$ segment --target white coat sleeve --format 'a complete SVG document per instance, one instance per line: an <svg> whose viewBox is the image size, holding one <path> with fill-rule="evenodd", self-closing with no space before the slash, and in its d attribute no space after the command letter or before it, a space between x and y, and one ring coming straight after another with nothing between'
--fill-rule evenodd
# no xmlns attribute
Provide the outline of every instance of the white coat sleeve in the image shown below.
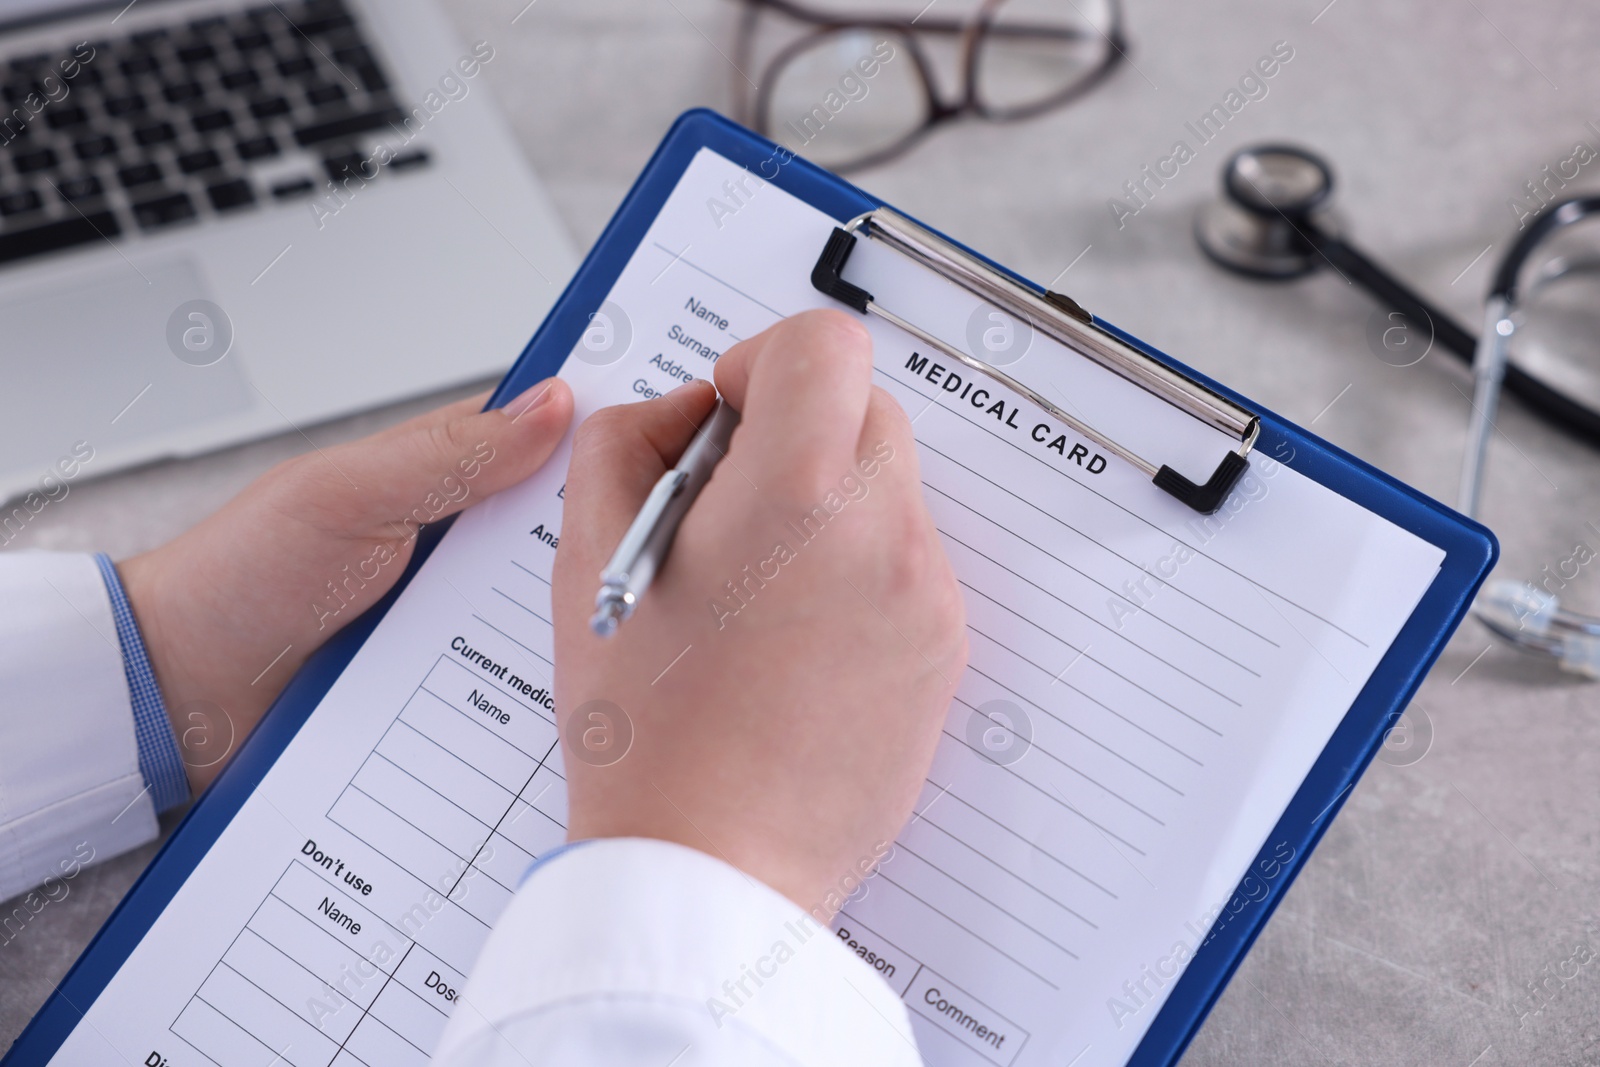
<svg viewBox="0 0 1600 1067"><path fill-rule="evenodd" d="M146 843L157 835L157 801L141 769L132 698L113 600L105 573L94 556L28 552L0 554L0 901L33 888L47 896L84 866Z"/></svg>
<svg viewBox="0 0 1600 1067"><path fill-rule="evenodd" d="M769 1065L915 1067L921 1064L904 1005L882 978L841 944L828 928L782 895L706 853L658 840L616 839L581 843L535 866L494 927L452 1015L433 1061L434 1067L757 1067Z"/></svg>

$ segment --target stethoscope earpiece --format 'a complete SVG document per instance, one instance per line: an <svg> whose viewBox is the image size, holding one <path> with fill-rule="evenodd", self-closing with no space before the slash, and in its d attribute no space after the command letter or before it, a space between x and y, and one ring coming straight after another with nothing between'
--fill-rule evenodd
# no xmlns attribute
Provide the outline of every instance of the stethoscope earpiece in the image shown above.
<svg viewBox="0 0 1600 1067"><path fill-rule="evenodd" d="M1334 184L1331 168L1317 155L1292 145L1268 144L1248 147L1236 152L1224 166L1221 185L1223 196L1202 208L1195 221L1195 236L1202 250L1217 264L1229 270L1262 279L1290 279L1315 270L1319 257L1314 236L1330 232L1327 205Z"/></svg>

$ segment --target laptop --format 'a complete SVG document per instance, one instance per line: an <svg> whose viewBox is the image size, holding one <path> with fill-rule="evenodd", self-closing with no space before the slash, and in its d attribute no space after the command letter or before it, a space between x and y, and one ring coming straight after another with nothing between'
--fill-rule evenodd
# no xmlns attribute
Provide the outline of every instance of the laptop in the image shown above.
<svg viewBox="0 0 1600 1067"><path fill-rule="evenodd" d="M79 0L0 0L0 489L5 541L77 479L305 427L355 411L502 374L532 334L576 266L575 250L489 95L485 69L508 62L492 42L462 42L432 0L137 0L86 6Z"/></svg>

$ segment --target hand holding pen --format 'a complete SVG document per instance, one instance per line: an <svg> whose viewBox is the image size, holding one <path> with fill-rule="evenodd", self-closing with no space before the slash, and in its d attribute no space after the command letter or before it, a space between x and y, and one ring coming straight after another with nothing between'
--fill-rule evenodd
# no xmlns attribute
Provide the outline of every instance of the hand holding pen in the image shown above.
<svg viewBox="0 0 1600 1067"><path fill-rule="evenodd" d="M828 889L895 837L918 794L966 658L961 595L924 501L909 419L889 395L873 385L870 340L859 323L836 311L801 314L730 348L715 366L716 385L741 419L713 478L694 496L685 490L727 425L711 415L719 400L709 383L695 382L663 397L607 409L585 421L574 442L552 588L556 710L569 793L568 837L642 836L676 841L743 870L804 906L828 906ZM592 631L597 580L632 528L676 531L666 556L643 535L632 542L655 566L647 596L634 589L634 614L606 640ZM635 522L665 473L686 470L670 511L650 503L645 524Z"/></svg>

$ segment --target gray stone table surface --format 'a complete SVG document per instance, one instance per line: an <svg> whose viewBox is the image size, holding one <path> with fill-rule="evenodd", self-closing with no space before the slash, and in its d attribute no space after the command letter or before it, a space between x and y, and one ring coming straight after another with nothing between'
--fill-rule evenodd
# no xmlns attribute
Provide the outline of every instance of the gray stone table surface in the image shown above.
<svg viewBox="0 0 1600 1067"><path fill-rule="evenodd" d="M1344 219L1357 239L1474 326L1492 262L1516 231L1508 200L1581 141L1600 143L1600 7L1577 0L1437 0L1431 4L1368 0L1127 0L1130 61L1089 98L1045 117L1014 125L960 123L933 136L904 158L857 177L862 185L1039 281L1053 280L1091 309L1430 494L1452 500L1467 409L1464 373L1437 352L1408 369L1381 363L1364 339L1373 304L1332 272L1287 285L1265 286L1217 271L1194 248L1189 225L1233 147L1267 138L1306 142L1336 162ZM1600 688L1558 675L1495 644L1471 621L1453 641L1416 700L1433 729L1431 748L1411 765L1373 764L1187 1053L1186 1064L1600 1064L1600 964L1566 963L1600 934ZM489 39L500 52L485 75L580 245L593 241L675 114L694 105L731 106L731 0L507 0L460 0L451 11L464 39ZM167 539L214 509L272 463L307 447L300 435L285 436L78 486L11 547L132 553ZM1595 455L1512 405L1500 421L1484 514L1503 542L1506 573L1527 577L1569 556L1579 540L1600 548L1600 483ZM0 1047L12 1040L154 852L152 845L89 871L0 953ZM1269 86L1119 229L1106 202L1187 134L1183 125L1210 108L1279 40L1295 53ZM438 402L434 397L309 430L318 445L355 437ZM1587 571L1568 590L1588 609L1600 608L1600 583ZM1588 166L1568 191L1600 191L1600 165Z"/></svg>

